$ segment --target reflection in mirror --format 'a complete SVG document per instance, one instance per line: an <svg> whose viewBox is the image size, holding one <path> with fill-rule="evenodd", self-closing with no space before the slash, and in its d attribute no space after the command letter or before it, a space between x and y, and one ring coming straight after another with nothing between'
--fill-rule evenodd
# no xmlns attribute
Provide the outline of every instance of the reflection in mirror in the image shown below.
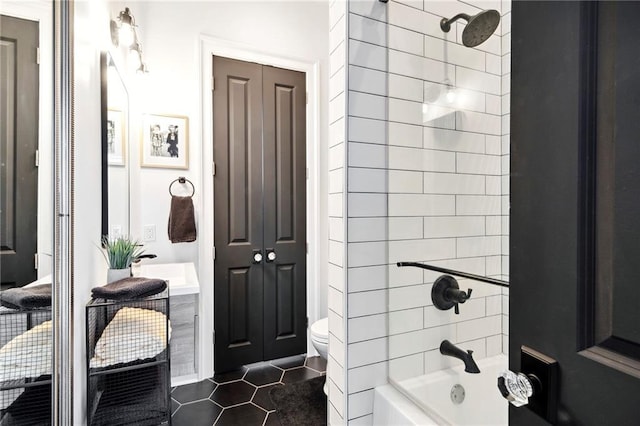
<svg viewBox="0 0 640 426"><path fill-rule="evenodd" d="M0 9L0 276L0 424L51 424L52 325L51 304L51 284L53 241L53 142L52 138L53 94L52 5L46 1L33 2L1 1Z"/></svg>
<svg viewBox="0 0 640 426"><path fill-rule="evenodd" d="M38 68L27 49L18 49L18 42L37 46L38 38L38 23L2 15L2 38L0 42L0 62L1 70L0 89L2 104L0 122L0 173L1 191L0 204L1 218L0 245L2 264L2 288L23 286L37 279L36 255L38 250L37 243L38 192L44 188L38 188L38 74Z"/></svg>
<svg viewBox="0 0 640 426"><path fill-rule="evenodd" d="M123 78L110 52L102 52L101 57L101 72L102 96L101 101L102 133L102 234L114 237L125 236L129 234L129 172L128 157L129 135L128 127L129 97Z"/></svg>

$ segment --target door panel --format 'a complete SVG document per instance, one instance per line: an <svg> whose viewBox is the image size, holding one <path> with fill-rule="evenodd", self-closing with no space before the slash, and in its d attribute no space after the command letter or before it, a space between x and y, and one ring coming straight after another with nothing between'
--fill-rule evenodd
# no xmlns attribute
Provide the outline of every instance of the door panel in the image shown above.
<svg viewBox="0 0 640 426"><path fill-rule="evenodd" d="M39 33L37 22L1 15L0 22L0 192L0 256L1 288L26 285L36 279L35 256L37 249L37 191L38 173L36 163L36 151L38 147L38 123L39 71L36 61Z"/></svg>
<svg viewBox="0 0 640 426"><path fill-rule="evenodd" d="M265 330L264 343L265 359L272 359L305 352L307 339L306 306L306 113L305 73L264 66L263 72L264 132L264 216L265 224L264 233L265 249L273 249L276 255L275 261L265 263Z"/></svg>
<svg viewBox="0 0 640 426"><path fill-rule="evenodd" d="M603 345L618 333L624 333L621 341L637 348L637 339L615 321L629 321L634 331L640 323L636 301L633 310L616 301L618 290L633 299L638 293L635 267L638 251L637 237L631 247L627 237L636 235L638 226L629 219L638 213L640 186L637 145L639 86L637 78L626 78L631 70L637 75L637 22L640 11L636 3L594 2L513 2L512 14L510 277L510 369L520 371L520 347L526 345L557 360L560 368L558 424L603 425L637 425L636 407L640 390L638 354ZM510 425L546 424L527 409L510 407ZM616 319L613 312L618 310L624 319Z"/></svg>
<svg viewBox="0 0 640 426"><path fill-rule="evenodd" d="M276 332L276 339L290 336L295 333L295 312L293 308L295 299L295 265L277 265L276 282L276 311L277 315Z"/></svg>
<svg viewBox="0 0 640 426"><path fill-rule="evenodd" d="M294 99L294 88L275 85L275 114L272 118L276 120L275 125L276 180L276 187L277 207L276 212L277 220L276 237L277 241L293 240L294 234L295 218L292 193L294 177L294 163L292 159L294 151L293 143L295 139L292 133L293 128L292 124Z"/></svg>
<svg viewBox="0 0 640 426"><path fill-rule="evenodd" d="M0 157L2 161L1 174L0 178L2 183L2 196L0 200L0 210L2 214L0 218L1 227L0 238L0 249L4 251L11 251L15 253L16 248L15 223L15 208L14 201L16 197L15 166L15 155L17 142L15 136L16 111L13 107L15 103L17 84L15 69L16 65L16 40L7 40L3 38L0 42L0 61L3 76L0 80L0 97L3 101L0 122L2 132L0 136Z"/></svg>
<svg viewBox="0 0 640 426"><path fill-rule="evenodd" d="M251 344L250 333L251 319L249 313L251 312L250 299L251 280L248 268L241 268L237 269L233 269L229 271L229 299L226 301L229 306L229 316L228 320L229 330L229 347L241 345Z"/></svg>
<svg viewBox="0 0 640 426"><path fill-rule="evenodd" d="M229 167L229 221L228 225L229 235L229 241L235 243L245 243L250 240L249 233L249 193L246 189L249 183L249 173L247 161L247 155L249 151L247 129L249 117L248 92L249 81L229 77L229 135L228 139Z"/></svg>
<svg viewBox="0 0 640 426"><path fill-rule="evenodd" d="M262 322L263 310L263 277L261 265L252 264L252 249L262 250L263 244L261 212L263 203L262 196L262 75L260 66L217 57L213 61L216 89L213 99L214 129L214 158L216 162L216 176L214 180L214 212L216 259L214 275L215 370L220 372L245 364L262 360L263 332Z"/></svg>
<svg viewBox="0 0 640 426"><path fill-rule="evenodd" d="M640 157L640 146L637 142L637 136L640 132L640 120L628 113L640 111L640 86L637 82L640 59L637 54L637 43L640 38L640 26L637 21L640 16L640 4L635 1L616 4L603 3L599 8L598 31L598 51L611 53L598 59L598 84L610 93L603 102L598 102L598 127L604 130L596 142L600 153L606 152L607 165L596 163L598 173L596 199L604 196L609 205L598 204L603 210L596 213L596 227L602 226L605 230L600 234L607 241L607 245L596 244L596 258L601 258L610 264L610 279L596 284L604 288L610 288L611 298L607 302L611 307L610 318L606 318L606 322L611 324L607 333L601 337L620 339L638 344L640 340L640 288L637 284L640 280L640 271L636 266L635 259L640 259L640 227L637 222L640 217L640 204L637 199L640 192L640 170L637 164Z"/></svg>

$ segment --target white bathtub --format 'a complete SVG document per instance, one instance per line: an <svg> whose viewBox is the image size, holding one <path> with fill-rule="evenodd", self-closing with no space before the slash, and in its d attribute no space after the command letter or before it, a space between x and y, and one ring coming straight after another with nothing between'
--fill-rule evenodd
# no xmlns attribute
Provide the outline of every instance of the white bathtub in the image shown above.
<svg viewBox="0 0 640 426"><path fill-rule="evenodd" d="M508 359L504 354L477 361L481 374L465 374L463 365L456 367L401 381L396 386L386 385L375 388L373 421L373 425L439 425L472 426L487 425L496 426L508 424L508 403L500 394L497 388L497 378L501 372L508 368ZM455 405L451 398L451 391L454 385L463 385L465 396L463 402Z"/></svg>

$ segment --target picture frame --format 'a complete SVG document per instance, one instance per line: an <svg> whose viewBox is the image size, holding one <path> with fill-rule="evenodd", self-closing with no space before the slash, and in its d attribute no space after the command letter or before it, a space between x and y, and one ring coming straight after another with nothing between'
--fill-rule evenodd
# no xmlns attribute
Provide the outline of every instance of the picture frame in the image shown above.
<svg viewBox="0 0 640 426"><path fill-rule="evenodd" d="M109 166L125 166L125 143L126 145L125 130L124 115L123 111L114 109L108 109L107 114L107 162Z"/></svg>
<svg viewBox="0 0 640 426"><path fill-rule="evenodd" d="M144 114L142 121L141 156L141 167L156 168L188 169L189 140L188 133L188 117L179 115Z"/></svg>

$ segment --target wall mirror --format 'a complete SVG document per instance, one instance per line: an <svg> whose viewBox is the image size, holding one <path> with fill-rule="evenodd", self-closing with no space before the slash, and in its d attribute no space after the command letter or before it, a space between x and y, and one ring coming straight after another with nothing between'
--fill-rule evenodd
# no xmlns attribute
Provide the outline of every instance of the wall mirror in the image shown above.
<svg viewBox="0 0 640 426"><path fill-rule="evenodd" d="M101 52L101 91L102 153L102 235L108 235L112 238L129 235L129 140L129 95L122 74L110 52Z"/></svg>
<svg viewBox="0 0 640 426"><path fill-rule="evenodd" d="M0 351L5 359L11 359L11 367L0 368L0 424L54 424L52 405L57 405L60 400L52 390L56 385L52 338L63 321L52 305L51 293L58 295L53 278L61 257L59 248L60 237L54 241L56 218L54 198L54 153L60 152L60 145L55 149L54 124L54 90L61 77L54 75L54 61L61 60L57 52L60 29L55 11L61 10L53 2L45 0L26 2L9 0L0 2L0 282L2 305L0 309ZM32 291L39 292L38 300L29 299Z"/></svg>

